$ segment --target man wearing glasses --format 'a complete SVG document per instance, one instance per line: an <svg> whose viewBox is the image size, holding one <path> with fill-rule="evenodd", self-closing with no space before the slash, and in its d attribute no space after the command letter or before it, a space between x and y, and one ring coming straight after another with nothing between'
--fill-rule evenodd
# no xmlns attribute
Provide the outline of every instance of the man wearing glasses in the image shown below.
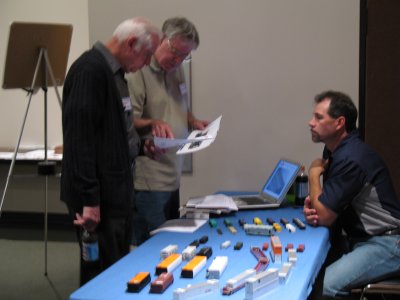
<svg viewBox="0 0 400 300"><path fill-rule="evenodd" d="M162 29L165 36L153 55L150 65L126 77L132 101L135 127L142 136L149 135L168 138L187 138L189 129L203 129L208 125L207 121L199 120L189 111L188 90L185 80L182 64L185 60L189 60L191 52L197 49L199 42L199 35L194 25L185 18L177 17L165 20ZM137 158L135 173L136 205L137 215L141 220L136 219L132 244L137 246L147 239L150 231L155 229L167 220L179 217L179 195L180 179L183 163L183 157L175 154L177 149L173 148L167 150L165 154L161 156L159 160L154 160L143 157Z"/></svg>

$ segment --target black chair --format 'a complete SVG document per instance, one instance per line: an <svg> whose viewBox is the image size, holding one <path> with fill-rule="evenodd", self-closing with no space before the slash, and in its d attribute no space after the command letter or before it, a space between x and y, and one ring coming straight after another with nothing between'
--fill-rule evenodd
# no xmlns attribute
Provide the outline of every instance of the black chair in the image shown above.
<svg viewBox="0 0 400 300"><path fill-rule="evenodd" d="M351 291L352 295L360 295L360 300L368 299L368 295L375 295L374 299L378 299L375 296L379 296L380 298L385 300L392 299L399 299L399 296L393 296L396 295L400 295L400 277L392 277L394 278L389 278L385 280L373 283L370 283L360 288L356 288Z"/></svg>

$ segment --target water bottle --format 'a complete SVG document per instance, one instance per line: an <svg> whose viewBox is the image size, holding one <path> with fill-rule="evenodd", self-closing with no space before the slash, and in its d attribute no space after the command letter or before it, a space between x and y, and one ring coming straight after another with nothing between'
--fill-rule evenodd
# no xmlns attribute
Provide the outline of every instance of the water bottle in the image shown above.
<svg viewBox="0 0 400 300"><path fill-rule="evenodd" d="M286 195L286 203L290 205L294 205L295 203L295 183L293 183L290 187Z"/></svg>
<svg viewBox="0 0 400 300"><path fill-rule="evenodd" d="M305 199L308 195L308 177L305 172L305 168L306 167L302 166L299 174L296 178L295 183L295 205L302 206L304 205L304 201Z"/></svg>
<svg viewBox="0 0 400 300"><path fill-rule="evenodd" d="M84 228L82 235L82 259L87 262L94 262L99 260L99 254L98 237L96 233L94 232L90 232L85 229Z"/></svg>

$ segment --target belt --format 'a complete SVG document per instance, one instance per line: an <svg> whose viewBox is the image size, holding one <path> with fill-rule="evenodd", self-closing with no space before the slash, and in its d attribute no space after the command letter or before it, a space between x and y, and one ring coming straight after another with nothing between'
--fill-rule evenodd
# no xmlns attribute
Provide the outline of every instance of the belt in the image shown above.
<svg viewBox="0 0 400 300"><path fill-rule="evenodd" d="M394 228L396 229L392 229L385 232L379 235L385 236L398 235L400 235L400 228Z"/></svg>

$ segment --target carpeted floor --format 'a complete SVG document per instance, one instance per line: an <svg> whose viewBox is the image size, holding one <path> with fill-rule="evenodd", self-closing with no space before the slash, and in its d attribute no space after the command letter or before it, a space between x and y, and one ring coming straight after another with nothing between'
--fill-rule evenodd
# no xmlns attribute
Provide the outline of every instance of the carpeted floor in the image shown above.
<svg viewBox="0 0 400 300"><path fill-rule="evenodd" d="M75 239L75 234L73 231L59 230L49 230L48 234L47 253L47 276L45 276L45 257L44 234L43 229L20 229L0 228L0 299L9 300L18 300L22 299L33 300L53 300L51 299L61 300L68 299L70 294L79 287L79 247Z"/></svg>

